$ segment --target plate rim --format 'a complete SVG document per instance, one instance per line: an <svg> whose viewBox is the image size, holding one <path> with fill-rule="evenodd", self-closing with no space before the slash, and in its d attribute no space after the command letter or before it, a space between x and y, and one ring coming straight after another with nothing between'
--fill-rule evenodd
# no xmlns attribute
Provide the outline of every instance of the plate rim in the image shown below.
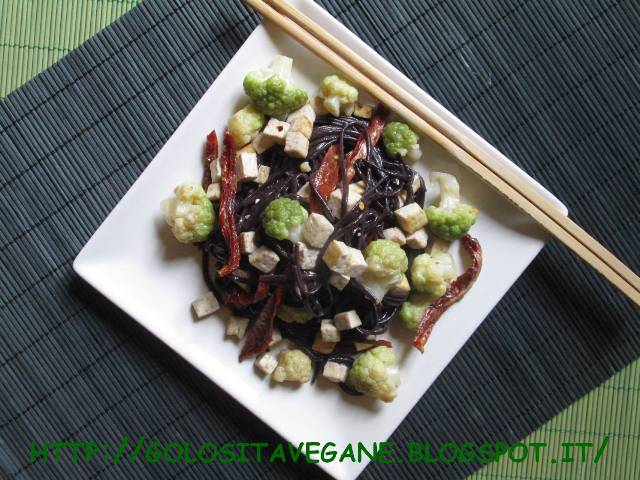
<svg viewBox="0 0 640 480"><path fill-rule="evenodd" d="M489 149L493 155L497 155L505 167L512 169L553 202L564 215L568 215L568 209L561 201L529 175L450 112L350 31L321 7L311 0L294 0L290 1L308 16L324 23L332 33L347 39L358 49L363 51L376 63L381 64L397 77L397 81L416 94L421 101L425 101L457 129L462 129L465 134L472 136L479 148ZM123 203L128 193L133 189L149 167L182 124L181 122L145 168L87 241L73 261L73 269L83 280L126 314L210 379L219 387L273 430L287 440L291 440L291 436L272 421L273 417L257 414L245 397L240 398L237 392L226 382L221 381L220 377L203 371L193 356L176 346L178 342L169 341L157 335L139 320L129 306L118 301L94 278L89 268L91 263L90 250L92 242L106 226L113 214ZM359 475L369 463L369 462L337 464L346 468L335 469L330 467L335 463L318 463L319 467L336 478L353 478ZM241 49L259 30L265 28L263 22L259 23L243 43ZM228 63L209 86L209 89L228 66ZM405 417L403 417L394 428L398 427ZM514 280L509 289L521 274L521 272ZM457 349L454 356L461 350ZM189 116L189 111L183 121Z"/></svg>

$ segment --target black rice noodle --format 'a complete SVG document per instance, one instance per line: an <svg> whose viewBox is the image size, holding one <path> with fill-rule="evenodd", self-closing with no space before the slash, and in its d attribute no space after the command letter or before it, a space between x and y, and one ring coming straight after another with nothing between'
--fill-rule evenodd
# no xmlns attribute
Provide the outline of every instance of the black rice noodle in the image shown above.
<svg viewBox="0 0 640 480"><path fill-rule="evenodd" d="M386 332L405 296L388 294L379 305L358 279L352 279L342 292L329 285L330 272L320 258L332 240L339 240L362 251L372 240L383 237L383 230L395 225L392 212L401 206L399 197L402 191L406 197L405 204L416 202L423 208L426 193L425 184L421 177L419 189L414 192L411 185L416 174L400 157L389 158L381 146L373 146L367 131L368 121L348 116L336 117L327 116L318 118L314 126L307 158L313 173L319 168L328 148L333 145L338 146L341 181L339 185L342 195L341 212L337 219L323 200L323 213L334 225L334 231L322 249L315 270L302 270L296 263L296 246L287 240L279 241L265 234L262 225L262 211L275 198L286 197L304 201L297 193L310 179L311 174L300 172L300 161L288 158L278 144L259 156L260 163L270 167L270 174L265 184L247 183L239 184L236 199L236 219L237 233L255 230L257 243L270 247L281 258L274 272L265 274L252 267L244 255L239 268L246 273L219 278L214 274L227 260L228 254L226 245L219 229L202 245L203 273L208 286L220 300L223 292L241 288L254 292L259 281L286 287L282 303L305 309L313 318L306 324L289 324L277 318L275 324L285 338L289 339L310 356L314 365L314 379L328 360L351 365L355 355L353 343L373 343L376 336ZM322 354L311 348L320 327L320 321L346 310L356 310L362 321L362 326L342 332L340 342L331 354ZM347 212L349 185L346 175L345 156L353 149L360 135L365 135L367 150L366 157L355 164L356 175L352 182L363 181L364 191L360 202ZM231 306L234 314L256 319L265 301L249 306ZM351 394L357 393L349 385L341 384L342 389ZM313 187L309 185L310 195L317 195ZM406 249L410 259L414 256L412 250Z"/></svg>

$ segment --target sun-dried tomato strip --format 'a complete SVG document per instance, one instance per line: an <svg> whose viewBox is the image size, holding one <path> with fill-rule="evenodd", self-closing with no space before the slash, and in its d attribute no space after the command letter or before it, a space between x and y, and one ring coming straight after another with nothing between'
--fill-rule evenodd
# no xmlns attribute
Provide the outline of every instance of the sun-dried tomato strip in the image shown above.
<svg viewBox="0 0 640 480"><path fill-rule="evenodd" d="M229 304L245 306L257 303L265 299L269 290L269 284L265 282L259 282L256 291L252 293L240 290L228 291L223 292L223 304Z"/></svg>
<svg viewBox="0 0 640 480"><path fill-rule="evenodd" d="M425 311L421 319L417 332L413 341L413 345L423 353L424 347L437 321L450 306L460 300L471 287L478 276L482 267L482 250L479 241L467 234L462 240L462 245L472 258L471 266L451 283L444 295L435 300Z"/></svg>
<svg viewBox="0 0 640 480"><path fill-rule="evenodd" d="M249 328L246 335L246 339L239 356L239 360L242 361L250 357L261 353L267 350L273 334L273 324L275 316L282 299L283 287L279 286L275 290L271 297L266 302L257 318Z"/></svg>
<svg viewBox="0 0 640 480"><path fill-rule="evenodd" d="M228 252L228 263L218 270L218 276L223 277L229 275L239 267L240 259L240 250L238 237L236 233L235 212L235 200L237 187L236 174L236 148L234 139L229 132L226 132L224 138L224 148L220 159L222 172L221 177L221 193L219 211L219 219L221 231L226 243Z"/></svg>
<svg viewBox="0 0 640 480"><path fill-rule="evenodd" d="M327 150L318 170L313 173L311 180L313 186L323 200L327 200L332 191L336 189L340 179L339 154L338 145L332 145ZM348 181L351 181L355 174L355 164L367 156L367 141L365 135L361 133L355 147L345 158L345 164ZM371 145L375 146L380 139L385 123L385 119L387 115L387 111L384 107L380 106L366 131L371 139ZM322 213L323 209L320 201L312 194L310 201L310 210L314 213Z"/></svg>
<svg viewBox="0 0 640 480"><path fill-rule="evenodd" d="M348 180L351 181L355 175L355 164L367 156L367 142L364 135L360 135L355 147L345 158L345 166ZM382 134L385 125L386 119L388 113L385 107L379 106L367 130L367 132L371 140L371 145L376 146Z"/></svg>
<svg viewBox="0 0 640 480"><path fill-rule="evenodd" d="M378 346L384 346L390 348L392 348L392 342L389 340L383 339L379 339L381 340L376 340L375 344L376 348Z"/></svg>
<svg viewBox="0 0 640 480"><path fill-rule="evenodd" d="M206 191L212 181L210 166L213 161L218 158L218 141L215 129L207 135L205 150L205 166L202 181L202 185L205 190Z"/></svg>
<svg viewBox="0 0 640 480"><path fill-rule="evenodd" d="M333 145L328 148L322 161L318 169L314 173L311 178L311 182L315 190L323 200L326 200L334 189L339 180L338 145ZM323 210L320 201L312 194L310 200L310 208L312 213L321 213Z"/></svg>

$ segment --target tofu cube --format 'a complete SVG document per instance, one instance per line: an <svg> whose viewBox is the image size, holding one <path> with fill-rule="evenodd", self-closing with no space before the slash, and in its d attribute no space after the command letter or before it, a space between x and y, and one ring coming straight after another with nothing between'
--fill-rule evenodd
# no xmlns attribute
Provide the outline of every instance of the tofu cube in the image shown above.
<svg viewBox="0 0 640 480"><path fill-rule="evenodd" d="M303 159L307 156L309 145L309 141L302 133L298 132L289 132L286 137L284 152L289 156L295 158L299 158Z"/></svg>
<svg viewBox="0 0 640 480"><path fill-rule="evenodd" d="M309 120L313 124L316 118L316 113L313 108L309 103L299 109L292 112L288 114L287 121L291 124L293 124L294 120L299 119L297 118L303 117Z"/></svg>
<svg viewBox="0 0 640 480"><path fill-rule="evenodd" d="M272 332L272 336L271 341L270 341L268 346L270 348L282 341L283 339L282 335L279 329L274 327Z"/></svg>
<svg viewBox="0 0 640 480"><path fill-rule="evenodd" d="M270 375L274 371L278 364L278 360L276 358L272 353L268 352L264 352L256 357L254 364L258 370L266 375Z"/></svg>
<svg viewBox="0 0 640 480"><path fill-rule="evenodd" d="M248 144L236 151L236 158L240 158L238 157L243 153L256 153L256 151L252 144Z"/></svg>
<svg viewBox="0 0 640 480"><path fill-rule="evenodd" d="M244 232L240 233L239 238L239 242L240 250L242 254L250 254L256 251L257 247L255 240L255 235L256 235L254 231Z"/></svg>
<svg viewBox="0 0 640 480"><path fill-rule="evenodd" d="M268 122L262 133L265 137L274 143L280 144L284 144L288 133L290 129L290 124L287 122L281 121L275 118L271 118Z"/></svg>
<svg viewBox="0 0 640 480"><path fill-rule="evenodd" d="M212 314L218 310L220 306L216 298L212 292L208 292L197 299L192 303L192 307L197 318L200 319Z"/></svg>
<svg viewBox="0 0 640 480"><path fill-rule="evenodd" d="M405 190L403 190L398 194L399 202L400 200L400 205L401 207L405 205L406 204L407 194Z"/></svg>
<svg viewBox="0 0 640 480"><path fill-rule="evenodd" d="M268 248L264 246L260 246L253 252L249 255L248 259L250 264L256 268L264 273L268 273L272 271L275 267L279 261L279 256L275 252Z"/></svg>
<svg viewBox="0 0 640 480"><path fill-rule="evenodd" d="M335 217L340 218L343 212L341 211L342 205L342 192L339 188L330 193L327 203L332 213ZM359 192L360 190L358 186L350 183L348 191L347 206L347 211L351 210L354 207L360 202L362 196Z"/></svg>
<svg viewBox="0 0 640 480"><path fill-rule="evenodd" d="M304 161L306 162L302 162L299 167L300 171L304 173L308 173L311 172L311 167L309 163L309 162Z"/></svg>
<svg viewBox="0 0 640 480"><path fill-rule="evenodd" d="M305 242L312 247L317 248L322 248L328 239L334 231L334 227L328 219L324 215L316 213L311 213L308 217L302 229L302 236Z"/></svg>
<svg viewBox="0 0 640 480"><path fill-rule="evenodd" d="M421 228L406 237L406 243L410 248L415 249L422 249L426 248L428 241L428 235L427 231L423 228Z"/></svg>
<svg viewBox="0 0 640 480"><path fill-rule="evenodd" d="M210 164L211 179L212 183L219 183L221 179L222 175L222 171L221 164L219 159L214 159Z"/></svg>
<svg viewBox="0 0 640 480"><path fill-rule="evenodd" d="M331 361L325 363L322 374L326 379L334 383L338 383L345 382L347 378L348 373L348 369L347 365Z"/></svg>
<svg viewBox="0 0 640 480"><path fill-rule="evenodd" d="M307 247L304 243L298 241L297 246L297 262L301 269L306 270L311 270L315 269L320 250Z"/></svg>
<svg viewBox="0 0 640 480"><path fill-rule="evenodd" d="M408 242L405 235L400 228L393 227L389 228L383 230L383 235L385 239L390 240L397 243L398 245L403 246Z"/></svg>
<svg viewBox="0 0 640 480"><path fill-rule="evenodd" d="M257 153L246 152L241 154L238 159L236 167L238 180L240 182L247 182L255 180L258 175Z"/></svg>
<svg viewBox="0 0 640 480"><path fill-rule="evenodd" d="M259 184L264 184L267 180L270 174L270 167L265 165L260 165L258 168L258 174L255 180L254 181Z"/></svg>
<svg viewBox="0 0 640 480"><path fill-rule="evenodd" d="M322 258L331 271L351 277L356 277L362 275L367 269L367 264L360 250L348 246L343 242L333 240L329 245Z"/></svg>
<svg viewBox="0 0 640 480"><path fill-rule="evenodd" d="M249 322L249 318L235 316L231 316L228 320L226 328L226 336L234 336L240 339L244 336Z"/></svg>
<svg viewBox="0 0 640 480"><path fill-rule="evenodd" d="M404 206L393 212L397 221L402 229L409 234L413 233L424 227L427 223L427 217L425 211L415 202Z"/></svg>
<svg viewBox="0 0 640 480"><path fill-rule="evenodd" d="M320 331L322 339L327 342L332 342L336 343L340 341L340 333L339 331L331 319L325 319L321 321L321 326Z"/></svg>
<svg viewBox="0 0 640 480"><path fill-rule="evenodd" d="M216 201L220 199L221 193L221 188L220 183L212 183L208 186L206 194L209 199L213 201Z"/></svg>
<svg viewBox="0 0 640 480"><path fill-rule="evenodd" d="M350 280L349 276L341 274L334 272L332 272L330 276L329 283L337 289L341 291L346 287Z"/></svg>
<svg viewBox="0 0 640 480"><path fill-rule="evenodd" d="M414 194L418 191L421 185L421 182L419 177L417 173L413 178L412 181L411 188ZM398 195L398 196L400 200L400 206L404 206L406 203L407 196L407 192L403 189Z"/></svg>
<svg viewBox="0 0 640 480"><path fill-rule="evenodd" d="M362 195L364 195L364 188L358 184L349 184L349 192L348 205L350 209L352 205L354 206L362 200ZM340 200L341 198L341 191L340 193Z"/></svg>
<svg viewBox="0 0 640 480"><path fill-rule="evenodd" d="M320 353L326 354L331 353L334 349L337 343L331 342L327 342L323 340L320 334L317 334L312 345L312 349Z"/></svg>
<svg viewBox="0 0 640 480"><path fill-rule="evenodd" d="M417 192L421 186L421 182L419 174L415 173L412 180L412 189L413 193Z"/></svg>
<svg viewBox="0 0 640 480"><path fill-rule="evenodd" d="M351 310L349 311L339 313L334 316L334 322L337 329L341 331L348 330L355 328L363 324L362 323L360 318L355 310Z"/></svg>
<svg viewBox="0 0 640 480"><path fill-rule="evenodd" d="M411 288L407 276L403 275L400 281L392 287L389 293L396 295L409 295Z"/></svg>
<svg viewBox="0 0 640 480"><path fill-rule="evenodd" d="M251 144L257 154L261 154L273 146L275 142L270 138L266 136L261 132L256 137Z"/></svg>
<svg viewBox="0 0 640 480"><path fill-rule="evenodd" d="M307 183L304 185L298 190L297 195L301 197L304 202L309 203L310 199L310 187L309 183Z"/></svg>
<svg viewBox="0 0 640 480"><path fill-rule="evenodd" d="M354 109L353 115L357 117L364 118L372 118L374 110L374 106L370 105L362 104L356 102Z"/></svg>
<svg viewBox="0 0 640 480"><path fill-rule="evenodd" d="M361 195L364 195L365 189L365 185L364 181L361 180L357 182L350 184L350 188L354 191Z"/></svg>
<svg viewBox="0 0 640 480"><path fill-rule="evenodd" d="M290 132L299 132L303 134L305 138L309 139L312 135L313 127L313 122L306 117L300 116L292 121L290 129Z"/></svg>

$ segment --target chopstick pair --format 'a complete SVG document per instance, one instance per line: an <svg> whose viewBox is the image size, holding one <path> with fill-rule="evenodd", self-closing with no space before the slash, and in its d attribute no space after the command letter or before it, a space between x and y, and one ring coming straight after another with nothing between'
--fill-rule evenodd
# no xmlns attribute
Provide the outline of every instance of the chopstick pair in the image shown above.
<svg viewBox="0 0 640 480"><path fill-rule="evenodd" d="M552 203L516 173L509 170L502 169L499 160L491 155L473 148L471 139L448 125L443 119L319 25L283 0L244 0L247 4L358 85L379 101L387 106L424 135L436 142L487 183L506 197L601 274L634 302L640 306L640 278L603 246L578 225L560 212Z"/></svg>

